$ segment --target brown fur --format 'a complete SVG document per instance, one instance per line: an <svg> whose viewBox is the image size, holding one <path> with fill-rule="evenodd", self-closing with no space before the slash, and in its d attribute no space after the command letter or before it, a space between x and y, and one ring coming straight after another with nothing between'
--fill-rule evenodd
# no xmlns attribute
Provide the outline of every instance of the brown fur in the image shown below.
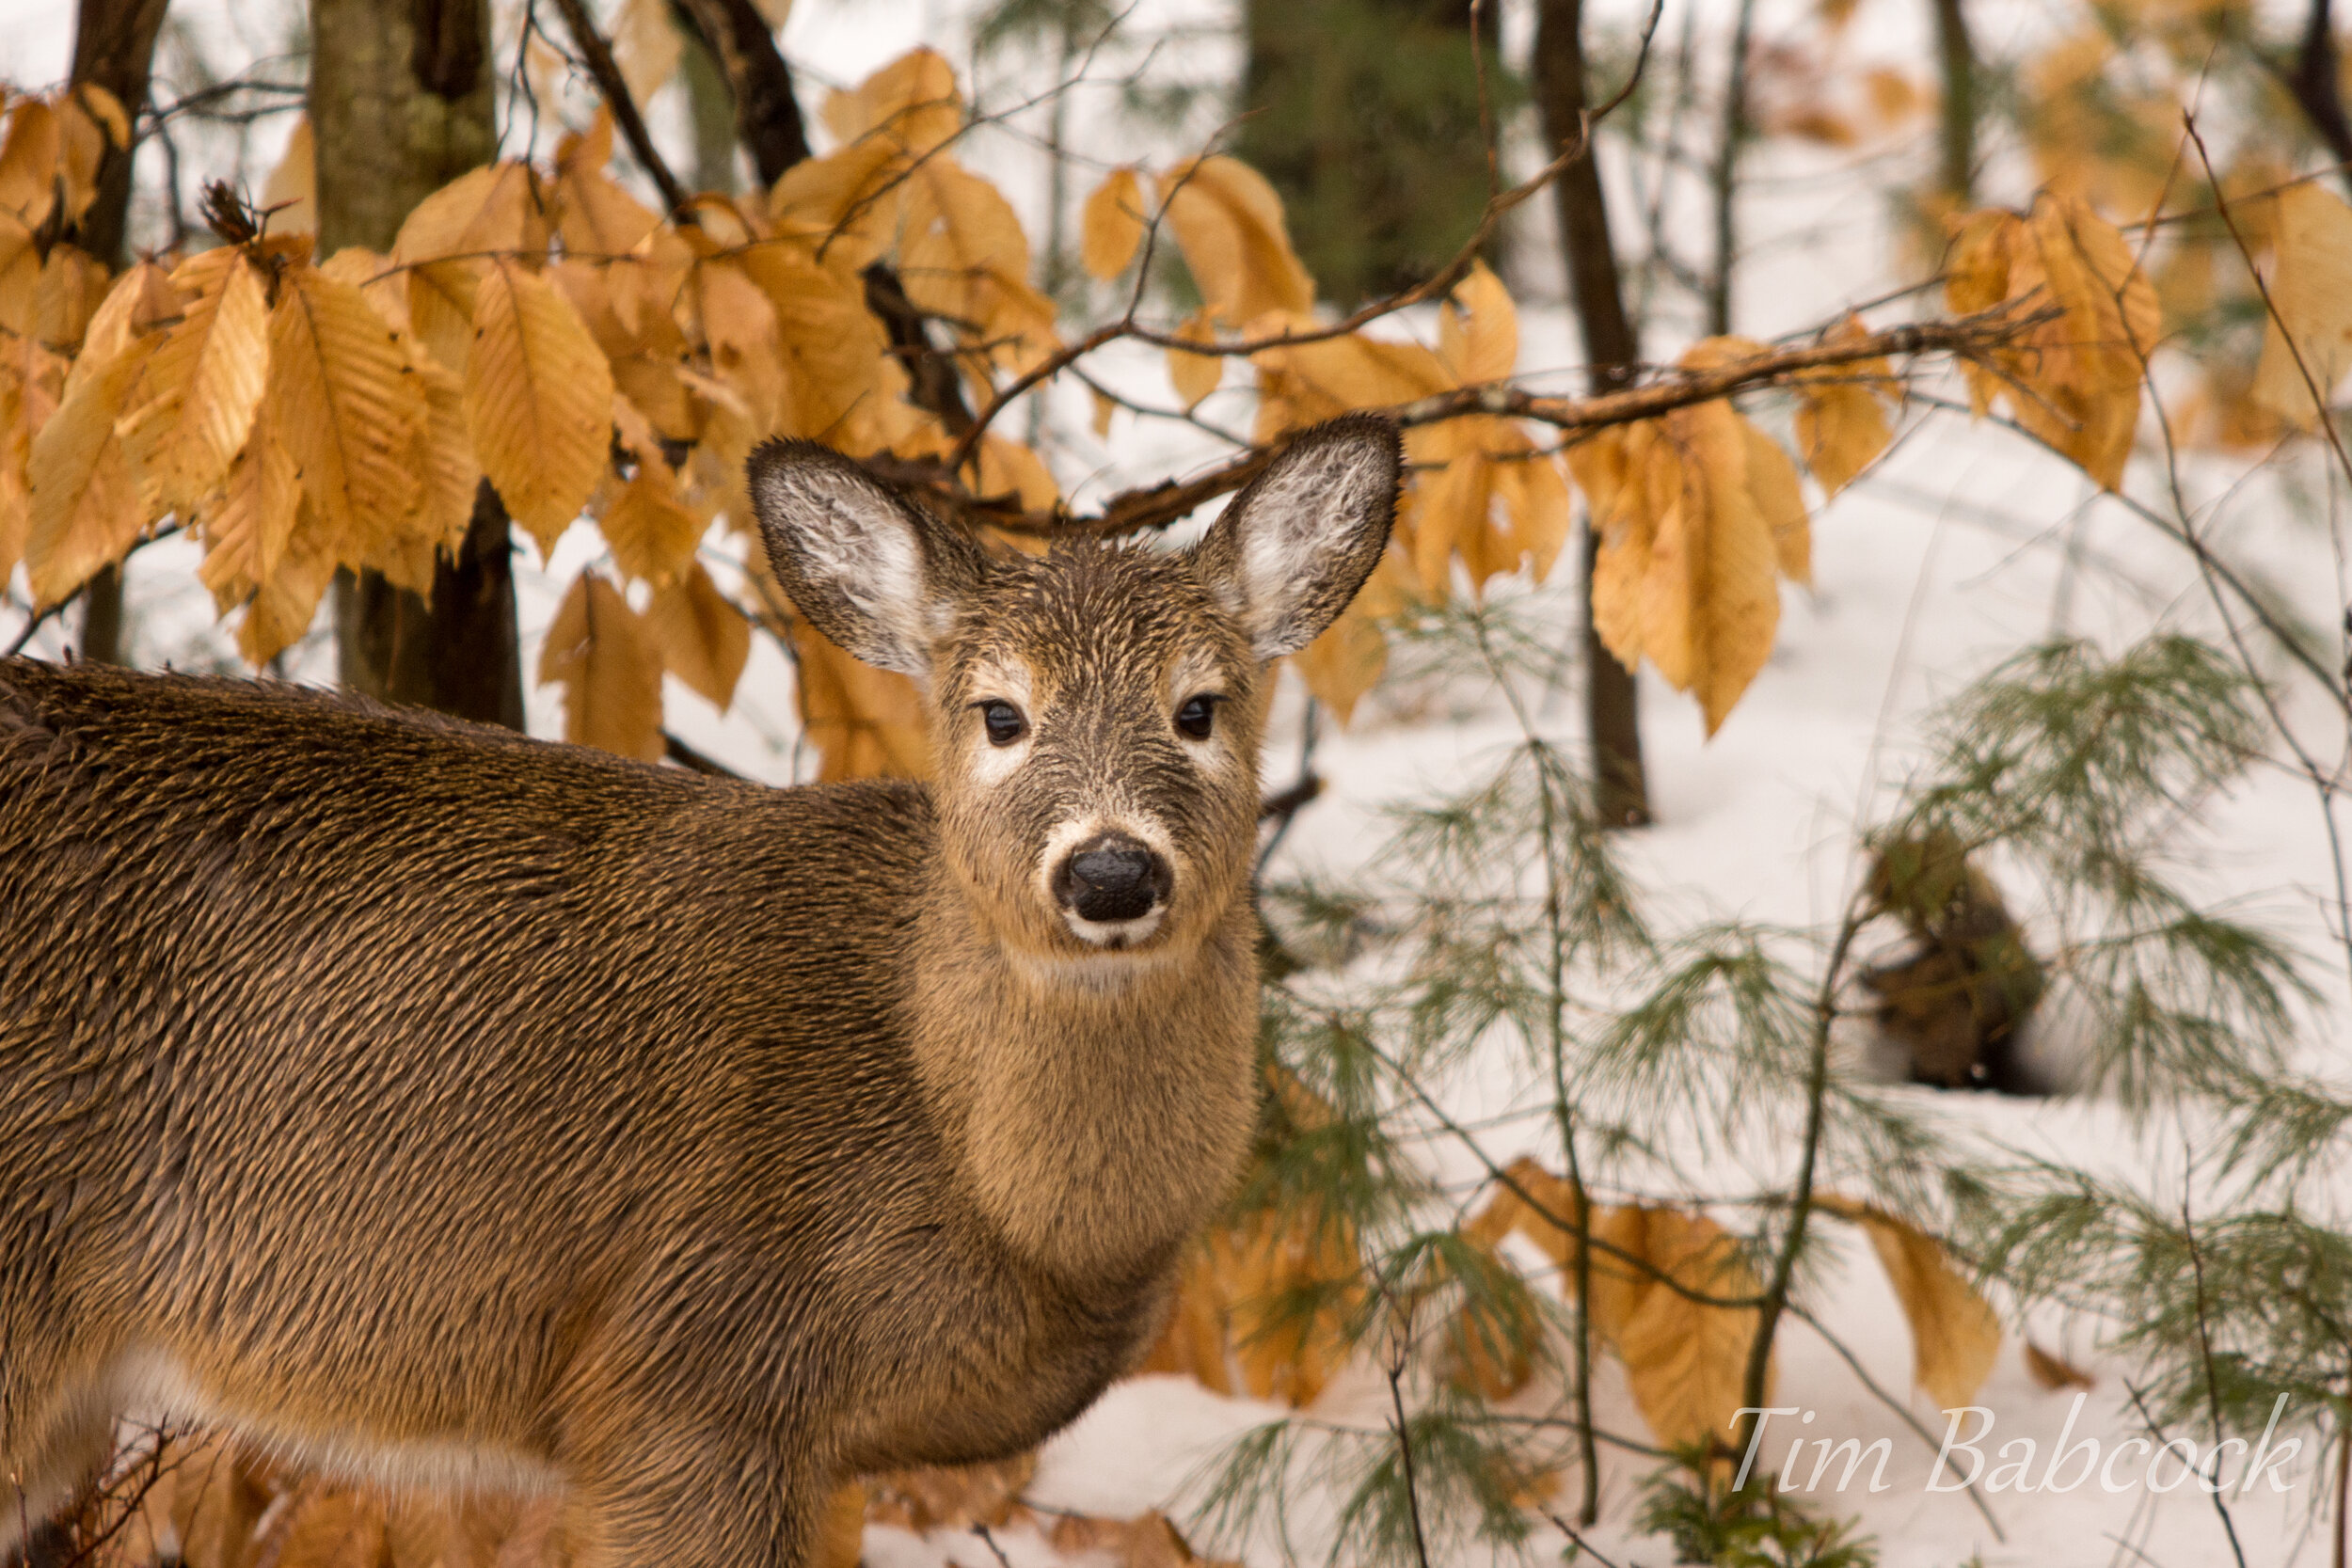
<svg viewBox="0 0 2352 1568"><path fill-rule="evenodd" d="M0 1481L23 1488L0 1512L0 1547L88 1477L123 1410L200 1417L292 1455L369 1476L565 1489L593 1563L800 1564L830 1485L862 1470L991 1459L1031 1446L1074 1417L1149 1342L1179 1249L1230 1180L1251 1129L1256 985L1248 875L1268 645L1313 635L1362 580L1394 502L1394 432L1354 420L1308 453L1357 465L1323 576L1288 599L1235 572L1246 496L1198 558L1082 545L1032 562L983 560L912 512L888 520L921 540L938 781L765 790L286 687L0 661ZM1127 950L1089 948L1041 894L1037 859L1073 816L1136 810L1160 826L1177 871L1165 919ZM846 557L828 517L761 499L774 557L825 630L867 655L856 580L827 604L816 579ZM1018 771L996 779L969 702L1009 663L1030 672L1034 733ZM1220 686L1217 753L1184 751L1168 720L1179 669ZM771 448L754 468L765 480L862 483L840 460Z"/></svg>
<svg viewBox="0 0 2352 1568"><path fill-rule="evenodd" d="M1865 971L1862 982L1881 998L1876 1019L1885 1034L1907 1048L1913 1082L1947 1088L1980 1087L2015 1095L2044 1092L2021 1053L2018 1035L2046 990L2045 974L1990 877L1970 861L1963 846L1947 830L1882 845L1871 869L1870 894L1874 911L1898 916L1915 942L1906 957Z"/></svg>

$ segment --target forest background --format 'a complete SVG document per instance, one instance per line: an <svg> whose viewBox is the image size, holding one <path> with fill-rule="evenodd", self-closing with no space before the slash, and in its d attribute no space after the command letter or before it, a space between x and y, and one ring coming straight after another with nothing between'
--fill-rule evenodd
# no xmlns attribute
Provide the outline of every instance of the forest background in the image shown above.
<svg viewBox="0 0 2352 1568"><path fill-rule="evenodd" d="M836 1498L834 1558L891 1563L1547 1558L1613 1561L2343 1561L2352 1449L2352 1280L2340 1176L2348 900L2334 816L2351 729L2335 382L2352 361L2345 57L2329 8L2197 0L1188 5L321 0L289 7L89 0L0 13L10 94L0 146L0 647L331 682L665 763L782 782L926 768L910 692L817 639L744 547L740 456L767 433L813 435L868 459L1005 549L1074 531L1185 537L1296 428L1352 406L1399 413L1413 467L1397 546L1355 611L1298 661L1277 711L1261 872L1270 927L1265 1136L1150 1367L1036 1457L979 1472L878 1477ZM128 1430L117 1468L47 1560L406 1564L567 1561L560 1510L520 1499L385 1497L187 1434ZM2035 1486L2043 1464L1928 1491L1947 1410L1976 1404L2008 1442L2293 1443L2278 1487ZM1775 1430L1734 1485L1760 1404L1817 1413L1794 1452ZM1883 1443L1883 1492L1831 1459Z"/></svg>

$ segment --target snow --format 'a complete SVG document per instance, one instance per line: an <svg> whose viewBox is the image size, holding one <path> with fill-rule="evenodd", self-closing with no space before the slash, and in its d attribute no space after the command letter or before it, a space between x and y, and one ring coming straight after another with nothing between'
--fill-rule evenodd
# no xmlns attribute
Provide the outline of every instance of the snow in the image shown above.
<svg viewBox="0 0 2352 1568"><path fill-rule="evenodd" d="M2017 436L1947 414L1915 409L1895 452L1815 517L1815 587L1788 593L1774 657L1717 736L1705 740L1695 705L1645 674L1641 707L1657 824L1624 840L1657 924L1670 930L1722 917L1804 927L1833 921L1858 871L1856 841L1919 760L1922 724L1934 705L2028 641L2063 631L2118 645L2154 627L2215 632L2214 611L2186 553ZM1925 1490L1933 1455L1813 1329L1791 1323L1781 1340L1780 1398L1820 1414L1802 1433L1892 1443L1888 1490L1816 1496L1827 1513L1856 1515L1892 1564L2148 1562L2172 1568L2226 1557L2220 1517L2197 1488L2005 1492L1989 1499L2004 1542L1963 1496ZM1927 152L1911 143L1848 155L1768 147L1755 156L1741 222L1751 262L1740 276L1740 328L1759 338L1808 326L1895 283L1887 169ZM2243 898L2304 950L2323 996L2303 1044L2304 1067L2338 1070L2347 987L2331 920L2327 827L2308 783L2267 767L2180 826L2190 882L2201 896ZM1044 1450L1030 1497L1050 1507L1117 1515L1157 1507L1183 1520L1221 1446L1282 1411L1169 1376L1120 1384ZM1460 784L1514 733L1492 705L1388 712L1376 696L1351 731L1325 735L1314 761L1328 791L1297 819L1275 870L1363 871L1386 806ZM2345 601L2341 539L2267 477L2224 497L2247 465L2203 457L2187 465L2191 494L2215 502L2201 533L2316 627L2337 625ZM1910 1092L1956 1134L2158 1180L2180 1166L2182 1130L2140 1131L2095 1098L2028 1101ZM918 41L967 59L966 0L799 0L784 42L822 79L850 83ZM811 776L815 759L797 745L789 667L763 638L732 712L723 716L672 682L672 727L727 764L777 783ZM1049 454L1080 502L1211 460L1216 444L1182 424L1120 418L1106 444L1087 434L1091 401L1074 384L1054 392ZM1848 1237L1842 1263L1811 1298L1874 1382L1901 1398L1911 1382L1909 1332L1892 1291L1859 1237ZM184 545L172 541L137 558L130 596L140 657L194 665L229 659ZM2257 1488L2230 1510L2250 1562L2319 1562L2326 1553L2318 1456L2304 1450L2282 1471L2292 1489ZM1537 214L1514 257L1525 369L1557 386L1580 359ZM2095 1324L2041 1309L2033 1337L2097 1376L2073 1429L2112 1447L2137 1430L2123 1383L2131 1368L2099 1354ZM2030 1437L2045 1464L2075 1399L2031 1381L2013 1335L1979 1401L1998 1420L1991 1445ZM0 59L19 83L39 83L63 71L70 9L42 0L0 0ZM1131 24L1174 39L1153 69L1210 80L1231 66L1230 46L1193 36L1227 17L1210 0L1146 0ZM1628 1524L1646 1458L1605 1451L1598 1547L1618 1561L1661 1562L1664 1546L1634 1538ZM581 527L545 562L518 562L528 662L569 578L601 548ZM972 160L1006 182L1034 237L1041 233L1042 174L1034 148L1008 134L975 136ZM1076 145L1108 159L1167 150L1169 137L1120 119L1106 87L1078 100ZM1864 6L1851 46L1872 57L1924 61L1927 7ZM973 1538L872 1529L868 1560L890 1568L995 1561ZM1093 362L1106 383L1165 407L1174 401L1156 355L1115 346ZM1379 1426L1387 1389L1367 1374L1342 1379L1311 1411L1320 1421ZM1979 40L2005 51L2056 24L2044 7L1986 6ZM1294 685L1279 706L1266 775L1286 780L1295 763L1300 702ZM250 55L267 49L230 23L242 4L200 0L177 10ZM1597 1388L1604 1426L1642 1431L1620 1372L1604 1362ZM1294 1518L1301 1555L1320 1558L1330 1499L1303 1497ZM1492 1109L1511 1100L1511 1069L1500 1062L1452 1091ZM2327 757L2327 706L2304 687L2287 710ZM289 659L300 678L331 679L332 652L322 630ZM1246 425L1249 401L1235 375L1200 413ZM1037 66L993 65L995 99L1036 89ZM1487 1140L1496 1158L1546 1150L1540 1124ZM1541 591L1534 610L1565 641L1575 623L1564 594ZM1051 1558L1041 1539L1017 1529L999 1538L1019 1568ZM1431 1146L1439 1176L1468 1186L1479 1171L1460 1151ZM2005 155L1994 170L1997 196L2022 198L2028 178ZM2127 487L2153 501L2163 492L2144 445ZM1802 24L1794 0L1762 8L1762 35ZM1690 334L1671 321L1653 330L1649 354L1669 359ZM553 693L532 691L532 729L561 733ZM1554 735L1576 740L1572 693L1543 710ZM1694 0L1703 55L1730 8ZM1754 1190L1757 1170L1699 1172L1729 1190ZM1699 213L1673 212L1669 228L1695 249ZM1913 1394L1910 1411L1940 1435L1944 1418ZM1276 1542L1241 1544L1253 1565L1277 1559ZM1769 1462L1796 1430L1787 1418L1764 1448ZM1620 28L1637 12L1614 3L1599 8Z"/></svg>

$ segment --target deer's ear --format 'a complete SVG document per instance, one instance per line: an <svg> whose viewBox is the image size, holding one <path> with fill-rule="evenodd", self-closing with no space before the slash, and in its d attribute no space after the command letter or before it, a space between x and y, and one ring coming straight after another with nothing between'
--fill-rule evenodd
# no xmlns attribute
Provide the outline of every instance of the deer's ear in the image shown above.
<svg viewBox="0 0 2352 1568"><path fill-rule="evenodd" d="M749 489L774 574L799 611L831 641L865 662L923 679L929 677L932 644L950 626L957 598L976 584L986 563L976 544L939 522L846 457L812 441L771 440L755 451L748 463Z"/></svg>
<svg viewBox="0 0 2352 1568"><path fill-rule="evenodd" d="M1206 586L1244 624L1259 658L1269 659L1302 649L1337 618L1377 564L1393 523L1402 462L1401 436L1393 422L1375 415L1353 415L1313 427L1295 438L1227 508L1195 551L1195 569Z"/></svg>

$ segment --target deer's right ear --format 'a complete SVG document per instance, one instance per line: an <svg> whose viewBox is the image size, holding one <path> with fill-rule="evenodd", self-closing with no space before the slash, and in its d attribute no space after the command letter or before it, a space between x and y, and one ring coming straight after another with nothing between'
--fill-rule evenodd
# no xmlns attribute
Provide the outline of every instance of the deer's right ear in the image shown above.
<svg viewBox="0 0 2352 1568"><path fill-rule="evenodd" d="M923 679L930 673L931 645L951 623L956 596L976 584L986 564L976 544L938 522L845 456L810 440L784 439L766 442L753 452L748 465L749 489L774 574L798 610L829 639L864 662Z"/></svg>

